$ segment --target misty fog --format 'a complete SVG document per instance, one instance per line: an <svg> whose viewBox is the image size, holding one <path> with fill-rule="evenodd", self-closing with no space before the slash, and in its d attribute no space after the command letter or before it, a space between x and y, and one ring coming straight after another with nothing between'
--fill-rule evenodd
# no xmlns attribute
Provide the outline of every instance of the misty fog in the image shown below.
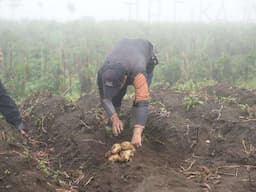
<svg viewBox="0 0 256 192"><path fill-rule="evenodd" d="M175 192L256 192L256 14L256 0L0 0L0 192Z"/></svg>
<svg viewBox="0 0 256 192"><path fill-rule="evenodd" d="M232 22L236 21L249 22L254 22L256 18L256 0L172 0L95 0L94 1L88 0L19 0L0 0L0 18L19 20L24 19L42 19L63 21L87 18L98 20L129 20L152 21L168 21L175 22L180 21L193 22L197 22L201 21L206 22L224 22L228 21Z"/></svg>

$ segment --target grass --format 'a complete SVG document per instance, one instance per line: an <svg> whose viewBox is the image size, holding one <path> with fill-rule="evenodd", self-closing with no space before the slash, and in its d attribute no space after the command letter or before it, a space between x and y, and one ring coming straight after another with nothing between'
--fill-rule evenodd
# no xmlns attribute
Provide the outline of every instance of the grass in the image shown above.
<svg viewBox="0 0 256 192"><path fill-rule="evenodd" d="M240 81L236 83L236 86L241 87L239 88L252 89L256 89L256 78L246 81Z"/></svg>
<svg viewBox="0 0 256 192"><path fill-rule="evenodd" d="M175 83L175 86L174 84L173 89L180 91L186 91L195 92L203 88L208 86L212 86L216 84L216 82L212 80L204 80L196 82L197 81L190 80L189 81L183 82L179 82L179 81Z"/></svg>

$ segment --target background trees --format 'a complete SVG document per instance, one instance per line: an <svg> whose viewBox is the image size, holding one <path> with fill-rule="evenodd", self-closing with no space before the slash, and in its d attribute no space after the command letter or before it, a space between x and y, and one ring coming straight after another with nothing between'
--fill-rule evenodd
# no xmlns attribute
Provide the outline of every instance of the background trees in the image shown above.
<svg viewBox="0 0 256 192"><path fill-rule="evenodd" d="M2 48L4 57L1 67L1 78L12 93L18 98L22 98L27 96L34 92L42 90L48 90L57 94L70 95L79 94L83 92L89 92L96 87L96 75L98 67L103 61L106 55L121 38L146 38L153 42L156 46L160 63L156 70L154 83L166 82L172 85L179 80L185 81L190 80L198 81L207 79L210 80L223 81L236 84L249 84L254 85L256 69L256 38L255 34L256 30L255 26L251 24L199 24L179 23L175 24L167 23L156 23L148 24L140 22L111 21L107 22L96 22L88 18L83 20L71 22L61 23L46 21L24 21L18 22L4 21L0 21L0 47Z"/></svg>

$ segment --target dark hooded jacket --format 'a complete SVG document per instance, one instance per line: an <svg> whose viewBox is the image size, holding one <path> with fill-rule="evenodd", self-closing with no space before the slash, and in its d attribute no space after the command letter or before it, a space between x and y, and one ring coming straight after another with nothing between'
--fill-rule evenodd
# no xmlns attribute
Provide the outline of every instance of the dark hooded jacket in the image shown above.
<svg viewBox="0 0 256 192"><path fill-rule="evenodd" d="M101 67L98 72L98 85L102 104L108 116L111 117L121 105L121 101L126 91L127 85L133 85L135 88L135 98L134 103L136 120L136 124L145 126L147 114L149 96L149 85L150 85L154 67L158 62L153 50L153 45L149 41L141 39L124 39L118 43L118 44L113 50L106 58L105 62Z"/></svg>

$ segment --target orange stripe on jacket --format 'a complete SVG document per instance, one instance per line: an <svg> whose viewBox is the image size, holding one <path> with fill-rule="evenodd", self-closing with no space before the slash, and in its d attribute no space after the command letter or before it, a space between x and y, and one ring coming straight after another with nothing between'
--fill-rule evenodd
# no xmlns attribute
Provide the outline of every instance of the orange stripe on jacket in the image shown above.
<svg viewBox="0 0 256 192"><path fill-rule="evenodd" d="M135 102L146 100L148 100L150 95L149 92L149 90L146 78L142 73L138 73L140 74L137 74L135 78L133 83L135 88Z"/></svg>

